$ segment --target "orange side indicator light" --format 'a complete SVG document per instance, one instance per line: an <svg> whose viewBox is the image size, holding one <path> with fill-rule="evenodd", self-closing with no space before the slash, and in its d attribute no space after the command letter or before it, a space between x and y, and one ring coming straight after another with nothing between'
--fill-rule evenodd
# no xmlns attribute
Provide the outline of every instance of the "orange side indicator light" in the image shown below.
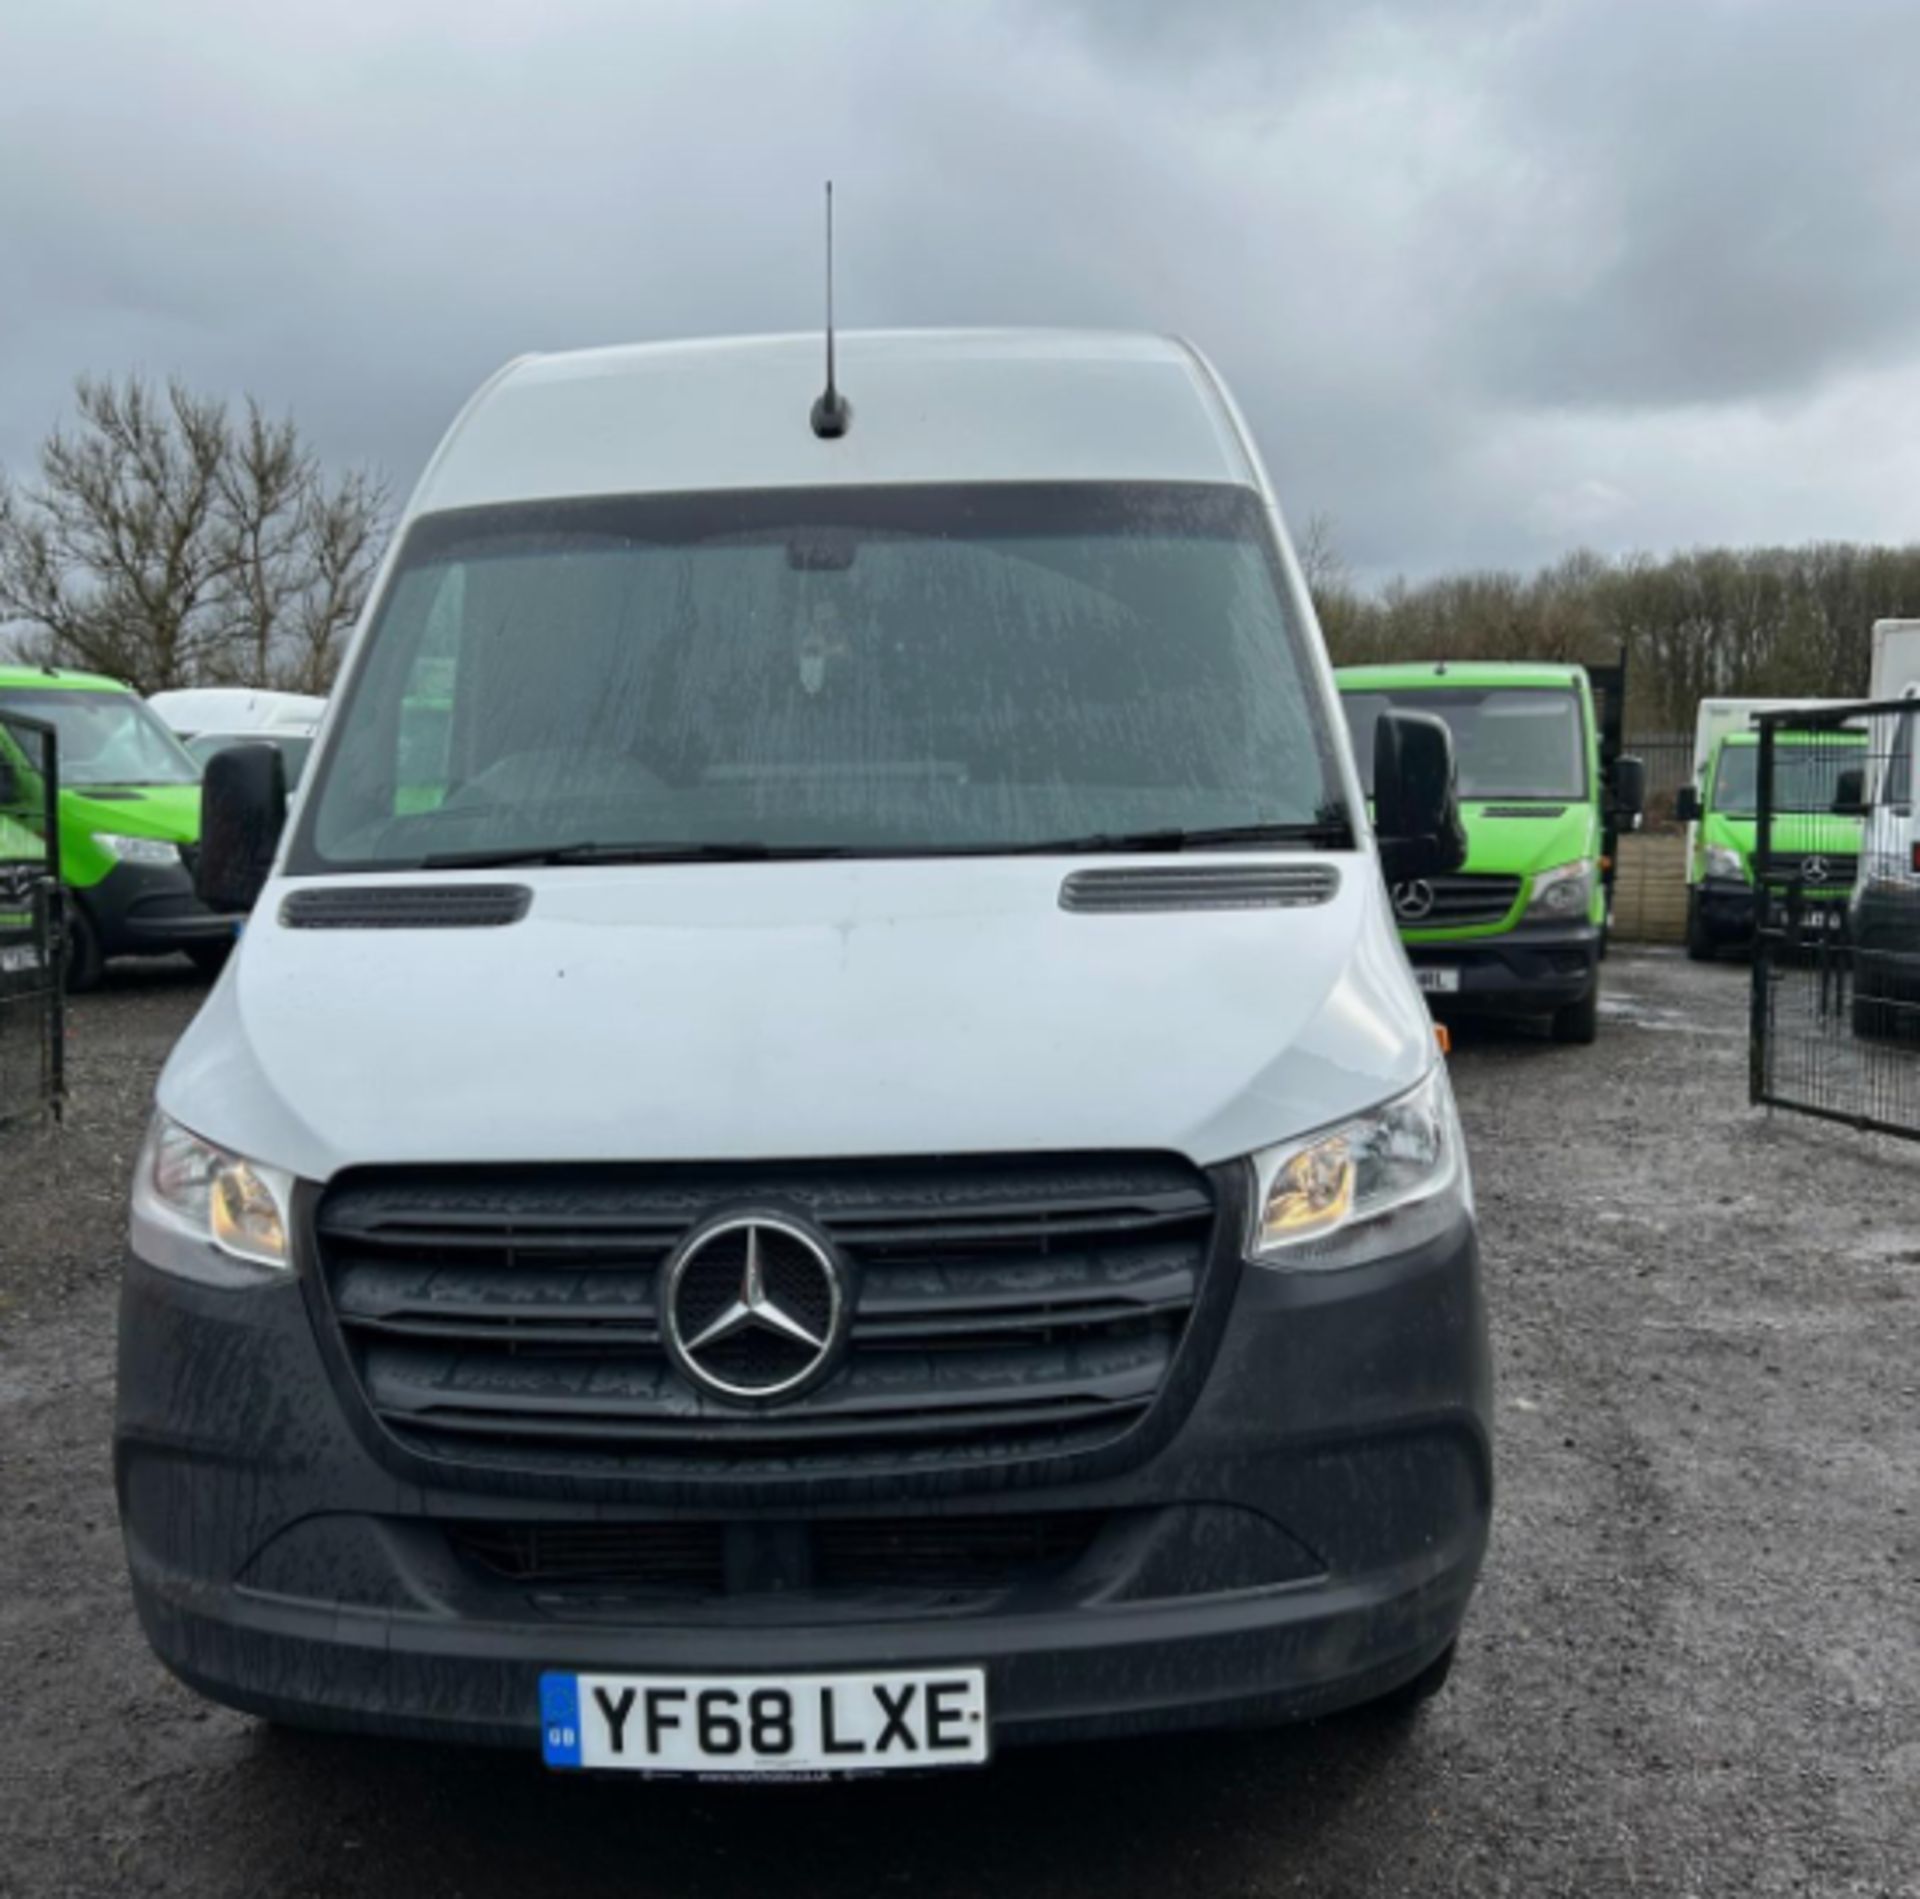
<svg viewBox="0 0 1920 1899"><path fill-rule="evenodd" d="M1433 1025L1435 1039L1438 1049L1443 1056L1451 1053L1451 1035L1447 1025L1436 1021Z"/></svg>

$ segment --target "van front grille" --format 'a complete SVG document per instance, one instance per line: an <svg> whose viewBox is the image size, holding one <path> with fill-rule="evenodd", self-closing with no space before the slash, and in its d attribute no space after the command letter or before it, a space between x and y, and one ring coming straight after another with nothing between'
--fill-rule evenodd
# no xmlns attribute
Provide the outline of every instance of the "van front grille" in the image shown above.
<svg viewBox="0 0 1920 1899"><path fill-rule="evenodd" d="M322 1287L365 1399L382 1426L407 1448L443 1460L547 1470L810 1473L842 1463L1003 1460L1101 1446L1138 1425L1157 1401L1203 1288L1215 1216L1208 1176L1173 1156L1118 1155L695 1167L360 1170L343 1176L321 1196L313 1225ZM779 1210L819 1231L846 1266L853 1300L846 1353L828 1379L793 1399L741 1406L699 1388L667 1355L658 1309L662 1268L691 1229L739 1208Z"/></svg>
<svg viewBox="0 0 1920 1899"><path fill-rule="evenodd" d="M1404 927L1412 929L1449 928L1495 924L1506 920L1520 895L1520 877L1470 873L1436 875L1424 881L1432 902L1414 915L1414 905L1402 892L1418 886L1395 886L1396 916Z"/></svg>
<svg viewBox="0 0 1920 1899"><path fill-rule="evenodd" d="M1858 872L1858 856L1855 852L1831 853L1774 850L1766 861L1765 878L1771 883L1829 890L1851 890Z"/></svg>
<svg viewBox="0 0 1920 1899"><path fill-rule="evenodd" d="M826 1519L803 1523L692 1521L454 1521L446 1529L454 1551L492 1576L540 1591L634 1592L674 1597L709 1597L791 1590L872 1592L894 1589L977 1592L1006 1590L1068 1568L1085 1554L1107 1520L1101 1512L1041 1511L988 1516Z"/></svg>

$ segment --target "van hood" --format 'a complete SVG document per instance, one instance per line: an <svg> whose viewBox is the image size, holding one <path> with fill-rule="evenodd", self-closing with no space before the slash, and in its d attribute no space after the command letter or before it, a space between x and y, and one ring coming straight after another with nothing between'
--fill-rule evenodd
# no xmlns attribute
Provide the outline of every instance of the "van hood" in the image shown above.
<svg viewBox="0 0 1920 1899"><path fill-rule="evenodd" d="M1857 856L1862 849L1863 825L1859 818L1817 813L1777 813L1772 822L1771 850L1780 855ZM1749 863L1758 846L1758 819L1711 812L1705 826L1708 843L1732 846Z"/></svg>
<svg viewBox="0 0 1920 1899"><path fill-rule="evenodd" d="M77 826L88 832L98 831L190 844L198 839L201 813L201 786L197 783L184 785L62 787L61 820L63 827Z"/></svg>
<svg viewBox="0 0 1920 1899"><path fill-rule="evenodd" d="M1462 817L1470 848L1463 868L1470 873L1527 875L1571 862L1596 852L1594 807L1585 801L1527 802L1497 799L1463 802Z"/></svg>
<svg viewBox="0 0 1920 1899"><path fill-rule="evenodd" d="M1371 857L1329 853L1340 887L1326 903L1286 908L1079 914L1059 901L1069 861L1035 858L547 869L482 877L335 879L332 886L513 881L534 893L525 919L499 928L291 929L279 920L283 898L320 880L278 880L265 891L227 969L162 1073L160 1106L206 1138L316 1180L358 1163L827 1158L960 1152L1161 1149L1207 1165L1347 1116L1412 1086L1434 1059L1431 1020L1412 982ZM1100 867L1169 868L1171 860L1101 857Z"/></svg>

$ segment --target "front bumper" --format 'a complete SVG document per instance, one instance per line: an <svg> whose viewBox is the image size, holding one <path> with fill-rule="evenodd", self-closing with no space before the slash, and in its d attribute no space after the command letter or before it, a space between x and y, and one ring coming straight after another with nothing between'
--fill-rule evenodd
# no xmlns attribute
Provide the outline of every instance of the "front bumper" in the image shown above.
<svg viewBox="0 0 1920 1899"><path fill-rule="evenodd" d="M1850 936L1857 954L1908 964L1920 971L1920 876L1910 879L1882 878L1867 884L1852 897L1849 909Z"/></svg>
<svg viewBox="0 0 1920 1899"><path fill-rule="evenodd" d="M1457 979L1457 988L1439 990L1423 980L1431 1007L1444 1016L1449 1010L1520 1015L1547 1013L1584 998L1598 981L1600 931L1596 925L1585 923L1523 925L1498 936L1406 942L1407 952L1417 971L1450 971Z"/></svg>
<svg viewBox="0 0 1920 1899"><path fill-rule="evenodd" d="M128 1263L121 1312L116 1478L136 1604L161 1660L199 1691L242 1708L298 1723L537 1747L543 1669L713 1674L984 1665L995 1745L1314 1715L1381 1694L1418 1673L1457 1633L1486 1548L1491 1506L1489 1361L1473 1231L1464 1221L1450 1236L1399 1259L1325 1276L1242 1269L1225 1335L1197 1400L1174 1435L1132 1468L1070 1483L998 1483L990 1470L968 1492L927 1494L911 1475L858 1488L795 1484L790 1499L741 1507L635 1501L612 1486L514 1484L453 1468L430 1485L403 1479L348 1415L297 1282L221 1291ZM751 1517L757 1527L853 1517L1026 1512L1095 1512L1106 1527L1068 1570L1004 1590L948 1598L910 1589L742 1591L700 1601L535 1589L474 1567L449 1531L461 1521L627 1522Z"/></svg>
<svg viewBox="0 0 1920 1899"><path fill-rule="evenodd" d="M1731 945L1751 942L1755 931L1756 906L1754 886L1742 881L1708 879L1695 886L1693 896L1695 910L1705 934L1713 943Z"/></svg>
<svg viewBox="0 0 1920 1899"><path fill-rule="evenodd" d="M1848 912L1854 994L1857 1001L1895 1009L1885 1017L1885 1026L1897 1033L1920 1031L1920 878L1883 877L1872 880L1853 895Z"/></svg>
<svg viewBox="0 0 1920 1899"><path fill-rule="evenodd" d="M94 928L104 956L166 954L199 945L231 942L235 935L235 918L209 910L200 903L185 865L119 863L97 883L73 892Z"/></svg>

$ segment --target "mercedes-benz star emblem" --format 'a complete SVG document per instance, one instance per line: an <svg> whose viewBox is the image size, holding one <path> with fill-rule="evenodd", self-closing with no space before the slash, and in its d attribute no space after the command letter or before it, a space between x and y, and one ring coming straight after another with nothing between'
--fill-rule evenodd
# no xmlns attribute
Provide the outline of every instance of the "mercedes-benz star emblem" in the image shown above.
<svg viewBox="0 0 1920 1899"><path fill-rule="evenodd" d="M704 1390L745 1403L794 1396L820 1381L838 1361L851 1306L842 1268L822 1240L801 1225L774 1215L752 1214L724 1218L697 1230L669 1262L663 1278L662 1333L671 1358L689 1380Z"/></svg>
<svg viewBox="0 0 1920 1899"><path fill-rule="evenodd" d="M1801 875L1803 883L1816 886L1824 885L1830 882L1832 874L1828 861L1821 855L1810 855L1804 859L1801 865Z"/></svg>
<svg viewBox="0 0 1920 1899"><path fill-rule="evenodd" d="M1395 912L1402 920L1415 921L1427 917L1434 907L1435 893L1432 885L1424 879L1394 884L1390 893Z"/></svg>

